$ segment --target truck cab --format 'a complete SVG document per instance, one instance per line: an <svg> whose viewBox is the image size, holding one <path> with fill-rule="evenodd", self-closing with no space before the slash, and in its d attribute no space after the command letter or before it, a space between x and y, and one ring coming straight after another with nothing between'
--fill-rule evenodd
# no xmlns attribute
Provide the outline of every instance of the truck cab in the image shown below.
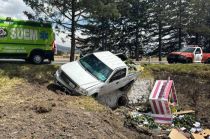
<svg viewBox="0 0 210 139"><path fill-rule="evenodd" d="M193 47L195 46L187 46L189 47L184 47L180 50L179 51L170 53L167 57L168 64L169 63L200 63L204 61L203 57L204 55L204 54L201 48L197 46Z"/></svg>
<svg viewBox="0 0 210 139"><path fill-rule="evenodd" d="M99 52L87 55L79 60L62 65L57 71L55 75L55 83L60 86L67 90L69 92L79 93L80 94L90 96L95 96L111 92L118 89L122 89L137 79L136 73L129 73L128 70L128 66L119 58L115 55L108 51L103 51L105 52Z"/></svg>

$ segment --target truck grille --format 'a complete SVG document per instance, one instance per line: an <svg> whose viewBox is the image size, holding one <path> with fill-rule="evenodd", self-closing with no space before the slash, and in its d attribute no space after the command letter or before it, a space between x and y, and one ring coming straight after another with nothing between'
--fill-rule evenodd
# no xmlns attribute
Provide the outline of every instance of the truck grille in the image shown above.
<svg viewBox="0 0 210 139"><path fill-rule="evenodd" d="M76 88L76 84L62 71L60 75L60 78L67 84L72 88L74 88L72 89Z"/></svg>

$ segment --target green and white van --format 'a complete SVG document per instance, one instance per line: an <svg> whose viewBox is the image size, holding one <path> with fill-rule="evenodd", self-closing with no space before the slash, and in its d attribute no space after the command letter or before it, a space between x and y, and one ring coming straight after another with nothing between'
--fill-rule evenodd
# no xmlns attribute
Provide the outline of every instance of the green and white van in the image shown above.
<svg viewBox="0 0 210 139"><path fill-rule="evenodd" d="M50 23L45 23L30 21L18 20L14 20L10 18L0 18L0 58L24 59L27 61L33 62L35 64L40 64L42 63L44 59L48 59L50 62L55 59L54 58L55 45L54 42L55 36L54 34Z"/></svg>

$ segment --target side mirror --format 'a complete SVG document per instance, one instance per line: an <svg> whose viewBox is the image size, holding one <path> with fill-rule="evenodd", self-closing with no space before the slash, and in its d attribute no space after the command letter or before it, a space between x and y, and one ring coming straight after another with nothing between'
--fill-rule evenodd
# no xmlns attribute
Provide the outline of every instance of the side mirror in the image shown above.
<svg viewBox="0 0 210 139"><path fill-rule="evenodd" d="M7 21L11 21L11 17L7 17L6 20Z"/></svg>

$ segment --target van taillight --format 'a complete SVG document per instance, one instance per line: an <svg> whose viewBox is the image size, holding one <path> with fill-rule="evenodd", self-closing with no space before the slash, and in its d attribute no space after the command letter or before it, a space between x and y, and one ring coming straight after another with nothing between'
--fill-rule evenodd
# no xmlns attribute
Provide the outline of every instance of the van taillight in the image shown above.
<svg viewBox="0 0 210 139"><path fill-rule="evenodd" d="M55 41L53 41L52 46L52 50L55 54L56 51L56 48Z"/></svg>

